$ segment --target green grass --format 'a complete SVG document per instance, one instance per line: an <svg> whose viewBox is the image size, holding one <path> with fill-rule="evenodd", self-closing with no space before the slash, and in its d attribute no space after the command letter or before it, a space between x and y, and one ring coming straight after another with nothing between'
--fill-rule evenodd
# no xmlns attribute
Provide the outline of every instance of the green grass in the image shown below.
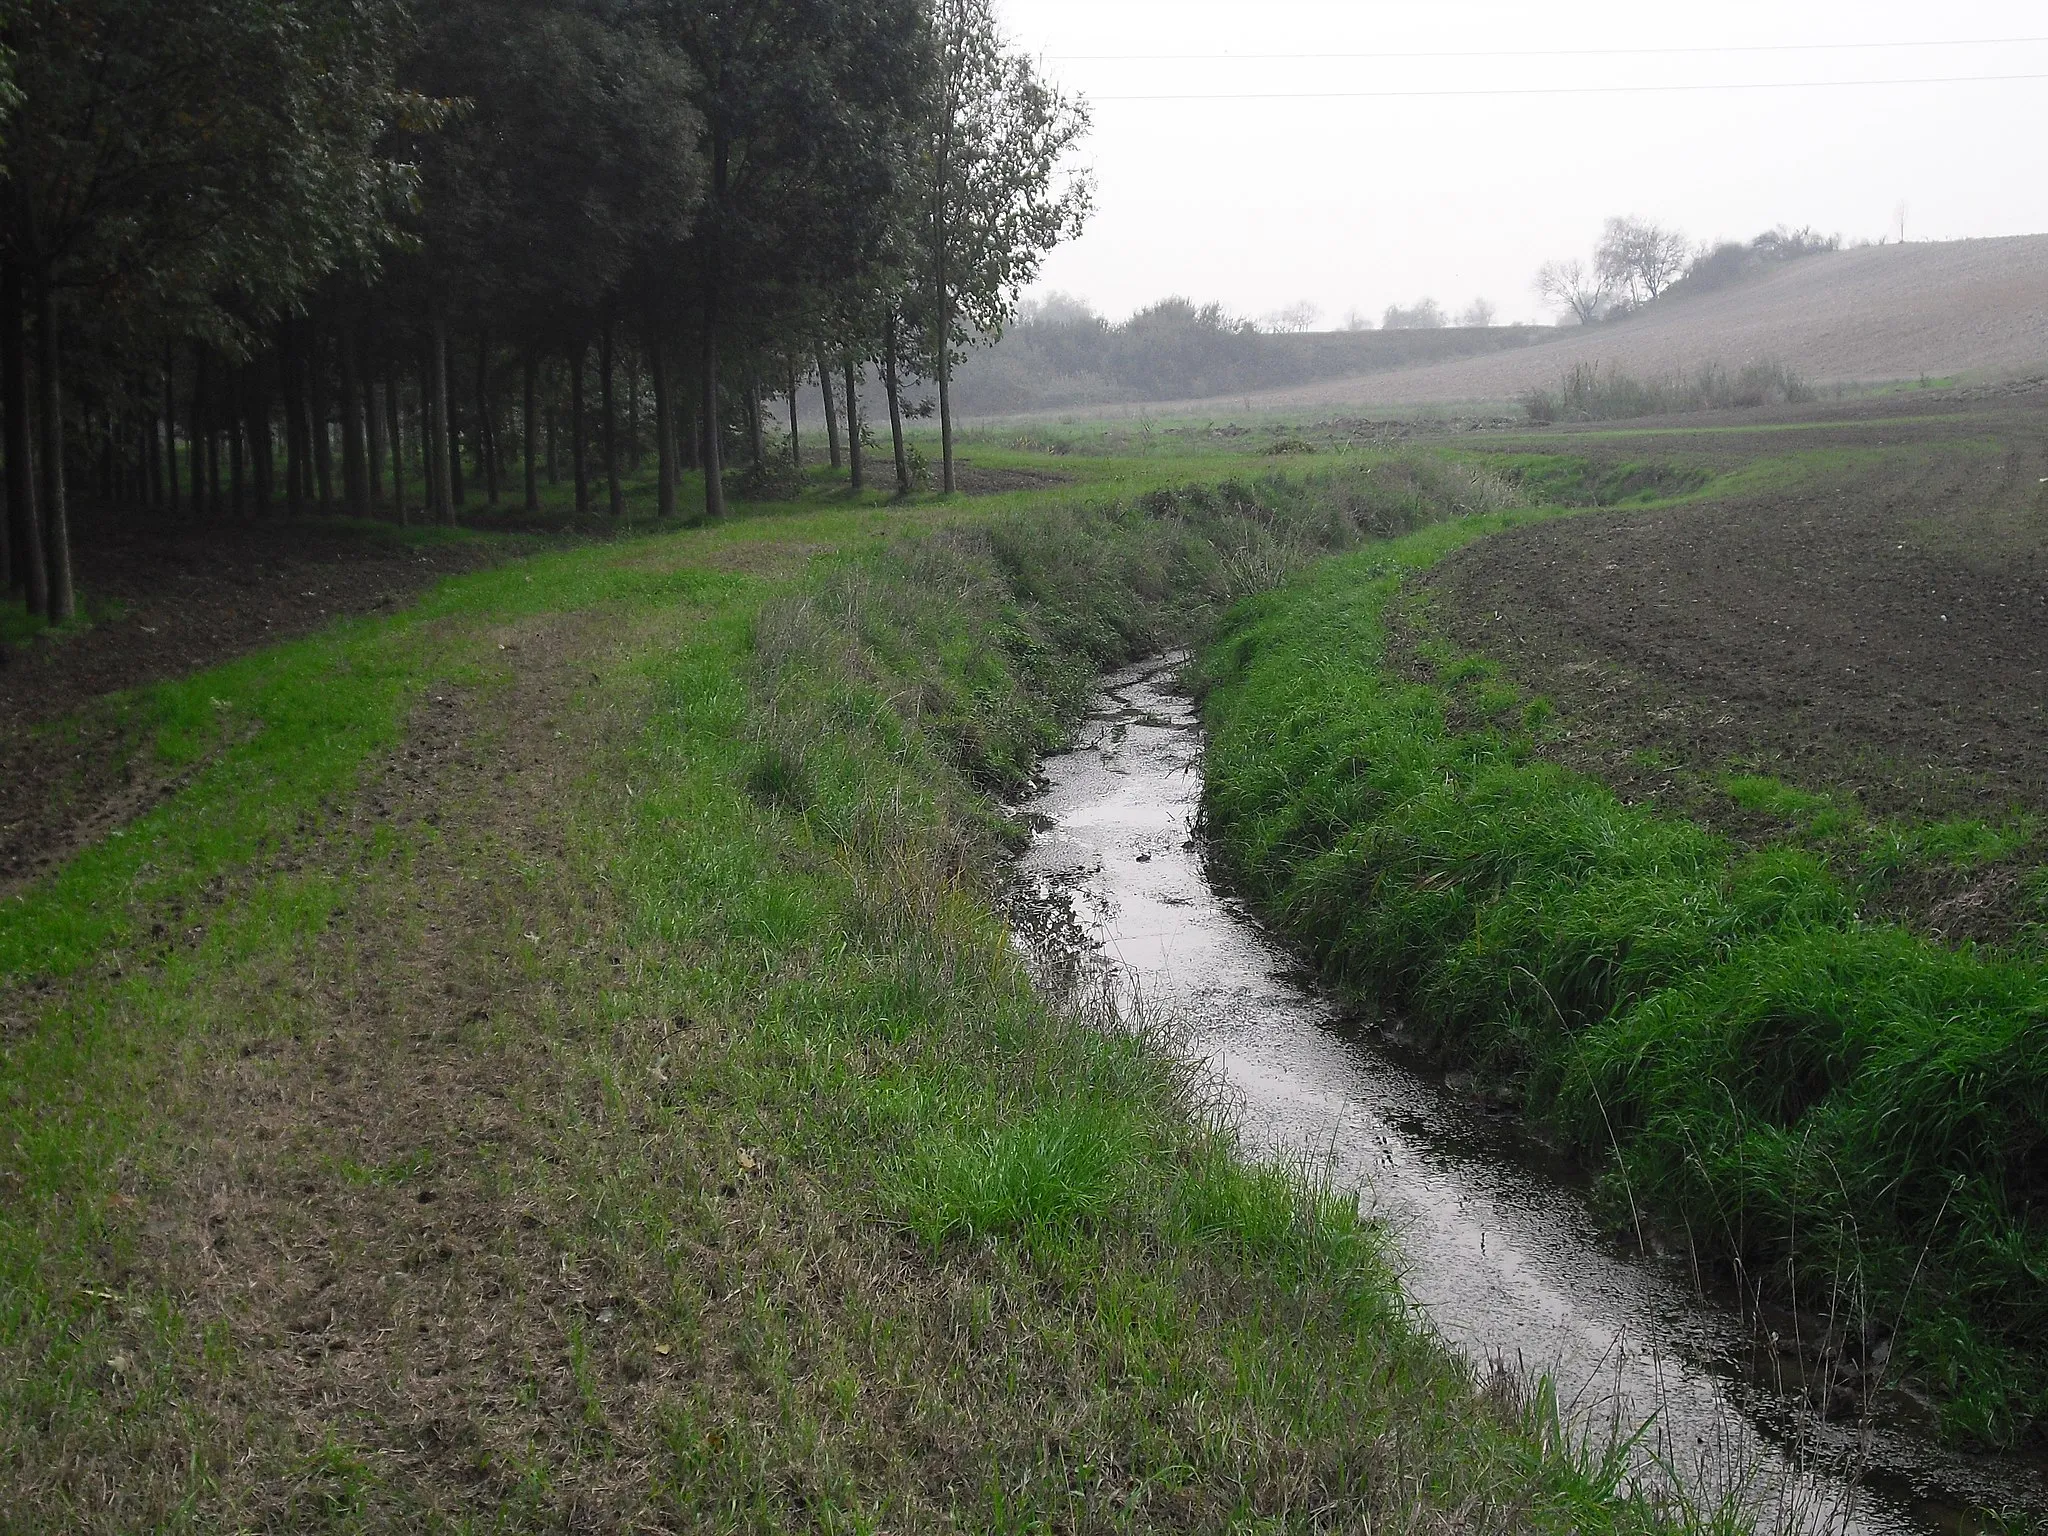
<svg viewBox="0 0 2048 1536"><path fill-rule="evenodd" d="M1334 561L1236 610L1203 661L1211 728L1204 813L1222 868L1334 981L1407 1010L1438 1054L1516 1085L1529 1111L1601 1168L1617 1215L1640 1208L1706 1259L1858 1326L1898 1331L1898 1358L1937 1394L1953 1432L2002 1445L2027 1437L2048 1410L2048 1360L2043 1359L2048 1242L2038 1210L2048 1123L2048 979L2038 958L1945 947L1859 915L1860 890L1814 848L1779 843L1748 852L1699 826L1623 804L1600 783L1541 760L1531 728L1498 700L1495 724L1469 723L1487 669L1444 657L1438 686L1406 684L1385 670L1382 614L1405 576L1488 525L1477 520ZM1864 825L1835 801L1753 775L1726 780L1727 794L1826 840ZM1893 834L1967 858L1992 858L2018 833L1961 824Z"/></svg>
<svg viewBox="0 0 2048 1536"><path fill-rule="evenodd" d="M1385 1526L1456 1517L1562 1531L1738 1526L1630 1491L1620 1451L1566 1433L1549 1398L1481 1386L1412 1323L1377 1233L1295 1171L1248 1165L1198 1110L1198 1083L1152 1039L1033 992L994 907L1007 824L988 792L1018 784L1109 663L1199 633L1221 610L1326 552L1509 496L1495 483L1422 456L1353 466L1315 480L1211 480L1127 497L1113 477L1054 504L790 507L713 529L558 551L445 584L406 613L352 623L147 693L148 747L196 770L180 794L7 905L0 1093L0 1529L558 1529L568 1522L720 1529L1320 1529L1327 1511Z"/></svg>
<svg viewBox="0 0 2048 1536"><path fill-rule="evenodd" d="M1650 505L1700 491L1716 478L1711 470L1703 465L1629 460L1614 462L1560 454L1518 454L1500 456L1499 471L1514 481L1531 500L1544 504L1573 507L1614 507Z"/></svg>

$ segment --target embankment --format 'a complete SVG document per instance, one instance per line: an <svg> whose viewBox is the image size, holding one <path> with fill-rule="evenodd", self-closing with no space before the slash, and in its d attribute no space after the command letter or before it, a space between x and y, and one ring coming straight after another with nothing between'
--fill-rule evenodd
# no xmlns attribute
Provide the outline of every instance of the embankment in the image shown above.
<svg viewBox="0 0 2048 1536"><path fill-rule="evenodd" d="M1410 526L1480 484L1438 464L1385 462L1373 473L983 516L952 509L796 508L727 526L577 549L450 581L407 612L349 623L130 699L137 739L186 774L177 789L8 903L0 944L0 1526L9 1529L1222 1529L1334 1510L1369 1527L1639 1531L1686 1518L1618 1487L1620 1460L1562 1436L1542 1406L1479 1384L1408 1319L1373 1232L1297 1178L1239 1162L1180 1066L1145 1040L1033 994L992 900L1008 828L987 791L1018 783L1108 663L1179 639L1316 555Z"/></svg>
<svg viewBox="0 0 2048 1536"><path fill-rule="evenodd" d="M1598 781L1542 760L1549 706L1502 685L1487 662L1450 652L1392 657L1385 618L1407 578L1486 526L1469 521L1329 562L1235 610L1203 660L1210 742L1204 812L1216 859L1228 878L1337 984L1396 1008L1430 1052L1509 1087L1528 1113L1601 1170L1616 1220L1649 1224L1766 1297L1796 1298L1831 1330L1834 1365L1855 1395L1897 1380L1933 1398L1952 1432L2003 1445L2034 1435L2048 1407L2048 1235L2042 1213L2048 1155L2048 971L2037 957L1943 945L1860 915L1856 888L1814 853L1781 845L1745 851L1699 826L1625 804Z"/></svg>

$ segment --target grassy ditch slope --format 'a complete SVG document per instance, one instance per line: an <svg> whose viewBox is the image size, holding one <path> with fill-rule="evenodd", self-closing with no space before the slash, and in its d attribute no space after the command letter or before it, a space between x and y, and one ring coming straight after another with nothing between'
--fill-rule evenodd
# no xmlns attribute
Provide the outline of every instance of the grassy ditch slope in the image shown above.
<svg viewBox="0 0 2048 1536"><path fill-rule="evenodd" d="M1651 1529L1696 1518L1620 1490L1617 1460L1568 1443L1541 1407L1451 1361L1407 1316L1371 1229L1288 1173L1249 1166L1197 1111L1202 1088L1145 1038L1033 994L991 900L1008 825L987 793L1019 782L1104 665L1180 638L1317 553L1415 523L1480 485L1431 463L1380 462L1375 472L1006 512L799 507L717 528L569 550L448 581L411 611L353 622L137 696L132 710L190 773L184 789L7 901L0 931L0 1530L1323 1529Z"/></svg>
<svg viewBox="0 0 2048 1536"><path fill-rule="evenodd" d="M1850 1332L1849 1354L1932 1393L1953 1431L2000 1444L2036 1433L2048 1409L2048 970L2036 948L1951 945L1860 914L1856 884L1813 849L1778 843L1744 847L1692 821L1622 801L1598 780L1542 758L1549 706L1502 684L1490 663L1442 647L1420 658L1388 656L1388 612L1414 574L1508 516L1441 528L1327 563L1237 609L1206 656L1210 745L1205 812L1219 861L1264 912L1339 981L1397 1005L1436 1054L1514 1086L1531 1114L1600 1167L1619 1219L1654 1224L1767 1295L1794 1295Z"/></svg>

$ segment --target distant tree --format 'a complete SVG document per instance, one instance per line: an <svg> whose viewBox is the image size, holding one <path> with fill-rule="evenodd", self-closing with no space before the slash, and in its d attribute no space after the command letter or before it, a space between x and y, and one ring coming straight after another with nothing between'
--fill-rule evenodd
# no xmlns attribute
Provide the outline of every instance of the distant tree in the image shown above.
<svg viewBox="0 0 2048 1536"><path fill-rule="evenodd" d="M1094 326L1102 323L1101 316L1086 300L1054 289L1038 298L1023 300L1018 307L1017 320L1020 324L1048 326L1073 325Z"/></svg>
<svg viewBox="0 0 2048 1536"><path fill-rule="evenodd" d="M1542 301L1581 324L1590 324L1606 314L1611 292L1609 281L1604 274L1577 258L1547 262L1538 271L1534 285L1536 293Z"/></svg>
<svg viewBox="0 0 2048 1536"><path fill-rule="evenodd" d="M1486 328L1495 325L1497 313L1496 307L1488 300L1482 297L1476 297L1458 317L1457 323L1462 327L1475 328Z"/></svg>
<svg viewBox="0 0 2048 1536"><path fill-rule="evenodd" d="M1620 295L1631 306L1650 303L1683 274L1694 253L1689 240L1680 232L1639 217L1607 219L1595 256L1597 269L1611 293Z"/></svg>
<svg viewBox="0 0 2048 1536"><path fill-rule="evenodd" d="M1232 317L1217 303L1198 305L1183 297L1172 297L1146 307L1115 328L1107 370L1117 381L1156 397L1197 397L1237 387L1258 377L1257 362L1267 348L1254 324Z"/></svg>
<svg viewBox="0 0 2048 1536"><path fill-rule="evenodd" d="M1262 318L1261 327L1270 333L1283 334L1298 334L1313 330L1321 315L1319 307L1305 299L1270 312Z"/></svg>
<svg viewBox="0 0 2048 1536"><path fill-rule="evenodd" d="M1376 324L1373 318L1354 308L1346 312L1343 327L1347 332L1359 332L1373 330Z"/></svg>
<svg viewBox="0 0 2048 1536"><path fill-rule="evenodd" d="M1004 52L991 0L931 0L928 25L931 97L916 155L933 356L938 386L944 491L955 489L950 386L953 366L968 344L998 338L1048 249L1078 234L1091 205L1092 187L1085 173L1061 174L1065 160L1090 126L1086 103L1066 97L1040 79L1028 57Z"/></svg>
<svg viewBox="0 0 2048 1536"><path fill-rule="evenodd" d="M1435 299L1425 297L1406 307L1390 304L1383 314L1382 327L1387 330L1444 328L1447 324L1447 317Z"/></svg>
<svg viewBox="0 0 2048 1536"><path fill-rule="evenodd" d="M1751 241L1750 248L1766 258L1773 260L1792 260L1811 255L1838 251L1842 245L1841 235L1823 235L1811 226L1803 226L1796 230L1781 225L1760 234Z"/></svg>

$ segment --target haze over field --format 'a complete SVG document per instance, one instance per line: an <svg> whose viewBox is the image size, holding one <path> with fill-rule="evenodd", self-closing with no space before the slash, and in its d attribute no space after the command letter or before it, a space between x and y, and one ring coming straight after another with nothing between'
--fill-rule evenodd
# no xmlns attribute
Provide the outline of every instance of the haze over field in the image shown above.
<svg viewBox="0 0 2048 1536"><path fill-rule="evenodd" d="M1114 318L1175 291L1255 317L1307 300L1327 327L1429 294L1454 310L1484 296L1505 320L1544 318L1530 282L1543 260L1584 253L1608 215L1642 213L1704 242L1788 224L1874 240L1904 233L1912 242L2029 233L2048 229L2048 139L2038 128L2048 77L2048 30L2038 6L2007 0L1964 0L1936 11L1899 0L1659 9L1589 0L1558 10L1482 0L1404 7L1284 0L1251 10L1216 0L1002 0L1014 43L1042 56L1051 76L1090 98L1095 127L1085 153L1098 178L1097 212L1081 239L1051 254L1042 286L1078 294Z"/></svg>
<svg viewBox="0 0 2048 1536"><path fill-rule="evenodd" d="M969 412L986 415L1078 405L1106 414L1167 409L1284 411L1328 407L1515 402L1532 390L1555 388L1564 374L1581 365L1652 381L1692 374L1709 363L1731 371L1759 361L1782 366L1810 385L1865 384L1920 378L1990 380L2048 371L2048 235L1854 249L1806 257L1721 289L1697 294L1675 293L1633 314L1585 327L1375 332L1358 335L1236 337L1233 344L1272 361L1228 384L1188 371L1189 389L1107 395L1096 377L1033 377L1017 364L1045 346L1028 325L991 352L972 353L961 371L961 395Z"/></svg>

